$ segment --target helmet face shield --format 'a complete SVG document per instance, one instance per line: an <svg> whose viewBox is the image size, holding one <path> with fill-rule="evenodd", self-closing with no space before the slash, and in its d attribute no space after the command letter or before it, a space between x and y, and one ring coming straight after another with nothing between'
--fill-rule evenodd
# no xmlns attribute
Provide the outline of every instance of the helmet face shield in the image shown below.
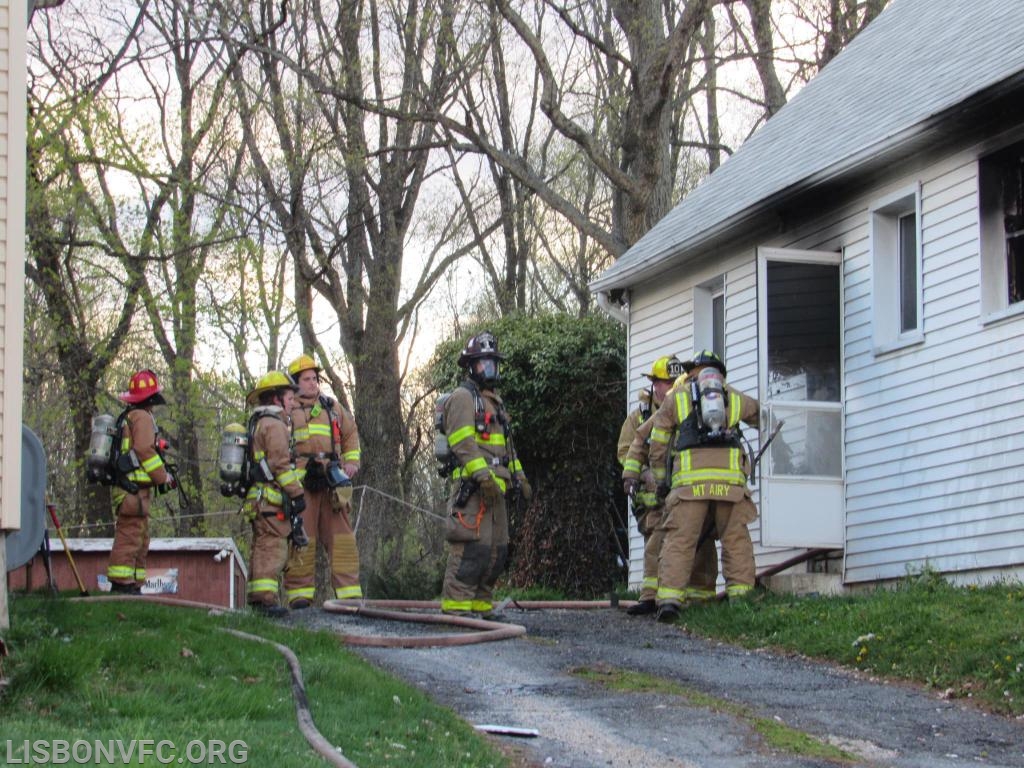
<svg viewBox="0 0 1024 768"><path fill-rule="evenodd" d="M497 358L489 357L482 357L471 362L471 372L472 378L482 385L494 385L499 379L499 362Z"/></svg>

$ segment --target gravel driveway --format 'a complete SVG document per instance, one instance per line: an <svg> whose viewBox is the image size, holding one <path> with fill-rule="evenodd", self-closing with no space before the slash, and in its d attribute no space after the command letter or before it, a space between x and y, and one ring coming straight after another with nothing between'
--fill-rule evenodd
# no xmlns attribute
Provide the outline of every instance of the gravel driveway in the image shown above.
<svg viewBox="0 0 1024 768"><path fill-rule="evenodd" d="M574 768L696 766L703 768L804 767L836 764L770 748L751 726L752 717L770 718L857 755L854 765L930 768L976 765L1024 767L1024 721L989 715L966 704L941 700L933 693L908 684L887 683L829 664L690 638L682 627L661 625L648 618L631 618L619 609L507 611L507 620L527 627L527 635L513 640L443 648L353 648L369 662L418 687L471 723L537 729L538 738L495 737L530 765ZM685 689L730 702L724 709L676 695L613 691L571 673L579 669L638 671L676 682ZM308 611L287 621L337 629L343 633L410 634L429 631L415 625Z"/></svg>

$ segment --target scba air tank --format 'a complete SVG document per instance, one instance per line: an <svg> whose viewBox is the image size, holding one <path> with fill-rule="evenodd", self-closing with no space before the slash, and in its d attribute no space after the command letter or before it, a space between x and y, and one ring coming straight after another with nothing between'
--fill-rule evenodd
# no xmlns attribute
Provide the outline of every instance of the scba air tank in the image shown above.
<svg viewBox="0 0 1024 768"><path fill-rule="evenodd" d="M116 419L108 414L100 414L93 418L86 466L88 479L94 482L109 479L111 469L109 464L115 435Z"/></svg>
<svg viewBox="0 0 1024 768"><path fill-rule="evenodd" d="M452 393L448 392L439 396L435 403L435 414L434 418L435 434L434 455L436 460L442 465L441 476L446 476L444 469L452 459L453 455L445 432L444 417L444 405Z"/></svg>
<svg viewBox="0 0 1024 768"><path fill-rule="evenodd" d="M218 461L219 476L222 482L229 485L237 485L242 479L242 470L248 443L248 435L245 427L236 423L230 423L223 429Z"/></svg>
<svg viewBox="0 0 1024 768"><path fill-rule="evenodd" d="M716 369L708 366L699 372L697 382L700 395L700 417L704 427L712 436L724 431L728 424L723 375Z"/></svg>

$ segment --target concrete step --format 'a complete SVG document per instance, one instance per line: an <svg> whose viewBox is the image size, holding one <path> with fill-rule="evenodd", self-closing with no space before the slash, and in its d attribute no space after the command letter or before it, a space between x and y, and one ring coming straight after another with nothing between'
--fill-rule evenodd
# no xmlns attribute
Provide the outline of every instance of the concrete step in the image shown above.
<svg viewBox="0 0 1024 768"><path fill-rule="evenodd" d="M799 595L842 595L845 591L840 574L812 573L782 573L763 579L763 584L769 591L777 593Z"/></svg>

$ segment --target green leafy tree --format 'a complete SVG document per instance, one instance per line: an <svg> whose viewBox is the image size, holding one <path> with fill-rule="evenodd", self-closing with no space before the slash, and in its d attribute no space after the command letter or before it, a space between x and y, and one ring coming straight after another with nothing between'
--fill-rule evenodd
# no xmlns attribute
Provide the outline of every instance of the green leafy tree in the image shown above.
<svg viewBox="0 0 1024 768"><path fill-rule="evenodd" d="M615 445L625 412L625 333L620 325L601 317L578 318L564 313L534 317L510 316L486 325L497 337L502 355L500 392L509 409L515 446L534 491L532 502L516 504L510 513L511 562L508 579L516 587L546 586L586 598L606 591L613 582L624 577L625 555L625 525ZM431 367L433 381L441 392L453 388L464 377L456 362L466 338L484 329L484 324L467 330L464 338L452 339L440 344Z"/></svg>

